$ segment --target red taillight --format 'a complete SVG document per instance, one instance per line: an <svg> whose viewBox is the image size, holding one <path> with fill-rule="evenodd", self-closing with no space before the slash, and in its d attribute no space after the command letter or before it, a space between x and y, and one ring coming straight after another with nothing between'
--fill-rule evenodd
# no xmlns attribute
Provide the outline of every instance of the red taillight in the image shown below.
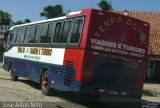
<svg viewBox="0 0 160 108"><path fill-rule="evenodd" d="M84 74L86 76L92 76L92 75L93 71L92 73L94 67L93 64L94 66L93 59L89 58L90 59L86 59L85 65L85 69Z"/></svg>
<svg viewBox="0 0 160 108"><path fill-rule="evenodd" d="M87 59L86 57L85 63L83 75L83 79L87 82L92 82L93 78L94 64L94 58L92 57L88 57Z"/></svg>

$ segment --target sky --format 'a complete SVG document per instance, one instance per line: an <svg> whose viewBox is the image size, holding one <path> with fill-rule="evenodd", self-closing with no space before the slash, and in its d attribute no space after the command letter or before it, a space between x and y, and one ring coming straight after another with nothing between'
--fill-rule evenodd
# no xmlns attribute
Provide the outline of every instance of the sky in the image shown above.
<svg viewBox="0 0 160 108"><path fill-rule="evenodd" d="M67 12L67 10L76 11L86 8L97 8L98 10L98 6L97 5L100 0L0 0L0 10L6 11L12 15L12 20L15 22L19 20L23 20L22 21L27 18L31 20L32 21L36 21L41 20L46 18L40 16L40 14L43 10L43 8L49 5L52 5L61 4L63 7L64 12ZM113 8L113 10L118 10L122 11L125 10L132 11L151 12L160 12L160 0L110 0Z"/></svg>

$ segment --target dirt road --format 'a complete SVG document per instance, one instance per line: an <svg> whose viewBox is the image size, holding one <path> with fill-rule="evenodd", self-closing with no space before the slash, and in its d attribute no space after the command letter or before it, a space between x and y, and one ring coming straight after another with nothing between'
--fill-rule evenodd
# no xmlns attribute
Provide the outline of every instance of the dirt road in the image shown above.
<svg viewBox="0 0 160 108"><path fill-rule="evenodd" d="M4 72L4 70L0 69L0 102L41 102L39 103L43 102L45 104L44 102L47 102L47 104L52 104L52 106L55 106L55 108L59 108L57 107L64 108L81 108L84 106L76 104L75 104L59 97L53 96L43 96L40 89L40 86L37 84L22 78L19 79L19 81L13 82L10 81L9 74L8 72ZM1 108L1 105L0 107Z"/></svg>
<svg viewBox="0 0 160 108"><path fill-rule="evenodd" d="M27 80L23 78L21 78L17 81L15 82L11 82L10 80L9 73L0 68L0 104L0 108L7 102L38 102L41 104L46 105L44 106L49 105L49 108L51 107L54 108L86 108L91 106L95 108L99 107L99 105L95 104L98 106L87 104L75 103L74 101L70 101L67 96L67 100L64 96L65 95L62 93L57 93L52 96L43 96L40 89L40 85L37 84L33 82ZM152 84L145 84L144 88L147 90L153 90L160 91L160 87L160 85L157 85L152 86ZM160 102L160 96L154 97L156 96L149 97L151 96L143 96L142 99L154 102ZM113 99L110 99L110 103L112 100ZM76 100L76 96L74 99ZM103 107L106 106L105 104ZM63 96L61 96L62 94L63 94Z"/></svg>

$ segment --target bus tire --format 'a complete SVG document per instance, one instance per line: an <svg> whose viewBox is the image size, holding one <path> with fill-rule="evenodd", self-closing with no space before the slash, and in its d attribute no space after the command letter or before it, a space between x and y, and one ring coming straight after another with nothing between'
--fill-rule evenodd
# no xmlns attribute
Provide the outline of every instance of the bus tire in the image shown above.
<svg viewBox="0 0 160 108"><path fill-rule="evenodd" d="M51 95L50 81L50 75L48 71L45 71L42 76L41 87L42 94L47 96Z"/></svg>
<svg viewBox="0 0 160 108"><path fill-rule="evenodd" d="M10 80L13 81L17 81L18 80L18 76L16 75L15 74L13 64L11 64L9 72L10 74Z"/></svg>

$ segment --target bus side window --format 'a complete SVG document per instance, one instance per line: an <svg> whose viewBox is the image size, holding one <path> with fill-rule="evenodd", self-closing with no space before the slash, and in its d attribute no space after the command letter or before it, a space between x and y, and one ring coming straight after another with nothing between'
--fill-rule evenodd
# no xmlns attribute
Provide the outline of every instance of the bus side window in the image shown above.
<svg viewBox="0 0 160 108"><path fill-rule="evenodd" d="M79 43L82 30L83 24L83 19L74 19L73 22L72 30L70 39L70 43L73 44L78 44Z"/></svg>
<svg viewBox="0 0 160 108"><path fill-rule="evenodd" d="M15 28L13 31L13 41L10 43L15 43L16 41L18 30L18 28Z"/></svg>
<svg viewBox="0 0 160 108"><path fill-rule="evenodd" d="M21 35L21 29L23 28L19 28L18 30L17 39L16 37L16 42L14 43L19 43Z"/></svg>
<svg viewBox="0 0 160 108"><path fill-rule="evenodd" d="M48 24L49 25L48 23L44 23L42 26L40 38L40 41L38 42L43 43L47 43L46 39L47 37Z"/></svg>
<svg viewBox="0 0 160 108"><path fill-rule="evenodd" d="M25 39L24 43L33 43L34 42L34 38L36 27L37 26L30 26L32 27L27 27L26 32Z"/></svg>
<svg viewBox="0 0 160 108"><path fill-rule="evenodd" d="M53 35L54 27L54 23L50 23L52 24L49 24L47 35L45 42L48 43L46 42L50 43L51 41L51 39Z"/></svg>
<svg viewBox="0 0 160 108"><path fill-rule="evenodd" d="M34 43L34 39L36 27L35 25L33 26L31 26L30 29L29 35L29 39L28 43Z"/></svg>
<svg viewBox="0 0 160 108"><path fill-rule="evenodd" d="M29 37L30 27L26 27L26 32L25 36L24 43L28 43L29 41Z"/></svg>
<svg viewBox="0 0 160 108"><path fill-rule="evenodd" d="M34 43L38 43L39 41L39 39L41 31L41 25L37 25L36 30L34 41Z"/></svg>
<svg viewBox="0 0 160 108"><path fill-rule="evenodd" d="M7 45L10 45L13 40L13 34L11 30L10 32L6 34L7 38L6 36L7 40Z"/></svg>
<svg viewBox="0 0 160 108"><path fill-rule="evenodd" d="M60 41L60 34L62 23L63 22L60 22L56 23L55 33L54 34L53 43L59 43Z"/></svg>
<svg viewBox="0 0 160 108"><path fill-rule="evenodd" d="M70 29L70 25L71 21L65 21L64 23L63 30L61 35L61 39L60 42L63 43L67 43L67 41Z"/></svg>
<svg viewBox="0 0 160 108"><path fill-rule="evenodd" d="M27 27L22 27L20 36L19 43L23 43L25 38L26 28Z"/></svg>

